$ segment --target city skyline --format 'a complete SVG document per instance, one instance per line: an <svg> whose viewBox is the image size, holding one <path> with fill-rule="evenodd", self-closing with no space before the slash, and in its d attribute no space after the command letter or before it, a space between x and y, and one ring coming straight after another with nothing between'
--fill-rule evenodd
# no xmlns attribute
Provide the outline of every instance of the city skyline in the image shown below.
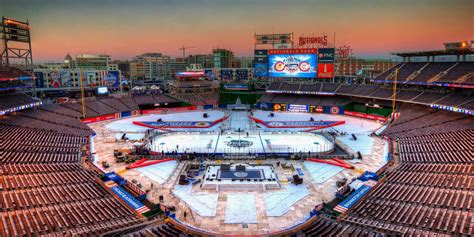
<svg viewBox="0 0 474 237"><path fill-rule="evenodd" d="M347 2L343 1L313 1L305 0L288 2L279 0L269 1L181 1L177 2L161 1L103 1L99 3L92 1L26 1L0 0L0 15L20 20L28 19L31 25L33 54L36 62L61 61L68 52L73 56L80 54L109 54L114 59L129 59L140 54L150 52L160 52L173 57L180 57L182 52L178 49L184 45L196 47L188 50L186 54L206 54L216 47L232 49L238 57L248 57L253 55L253 33L279 33L294 32L296 36L306 35L327 36L332 43L334 32L336 35L336 45L351 45L357 57L368 58L390 58L389 52L398 51L441 49L443 42L448 42L474 39L474 34L470 22L474 22L474 17L470 14L474 9L474 2L467 0L443 1L380 1L376 2L365 0Z"/></svg>

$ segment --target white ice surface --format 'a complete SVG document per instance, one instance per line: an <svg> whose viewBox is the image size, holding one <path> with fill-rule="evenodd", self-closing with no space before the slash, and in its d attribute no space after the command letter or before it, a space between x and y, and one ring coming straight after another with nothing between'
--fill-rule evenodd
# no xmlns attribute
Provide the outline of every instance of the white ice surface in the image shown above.
<svg viewBox="0 0 474 237"><path fill-rule="evenodd" d="M152 150L160 152L163 150L167 152L175 151L177 147L180 153L194 153L248 153L273 153L271 152L282 153L290 152L292 153L301 151L304 152L310 151L317 152L327 151L332 149L332 144L325 138L320 135L307 133L283 134L285 133L263 134L250 133L248 137L246 133L237 134L229 132L225 132L221 135L214 133L206 133L202 134L192 133L178 133L161 135L155 138L152 145ZM249 147L239 148L231 147L226 144L232 140L240 140L247 140L252 143Z"/></svg>
<svg viewBox="0 0 474 237"><path fill-rule="evenodd" d="M171 160L173 161L168 161L143 167L137 168L135 169L155 182L161 184L165 183L168 178L176 167L177 163L175 160Z"/></svg>
<svg viewBox="0 0 474 237"><path fill-rule="evenodd" d="M203 115L204 112L200 111L186 112L179 113L161 114L154 114L127 118L115 121L110 123L105 126L108 130L112 131L127 132L145 132L151 128L149 128L133 124L133 121L156 121L161 118L164 121L214 121L220 119L225 116L225 112L214 110L205 111L209 116L208 118L204 118Z"/></svg>
<svg viewBox="0 0 474 237"><path fill-rule="evenodd" d="M305 161L304 164L305 168L307 169L310 174L312 178L314 183L319 184L323 183L325 181L338 173L343 170L343 168L337 166L321 163L310 161Z"/></svg>
<svg viewBox="0 0 474 237"><path fill-rule="evenodd" d="M241 131L247 131L251 129L251 122L249 118L248 117L248 113L245 111L233 111L230 115L229 119L228 120L228 126L231 130L235 131L239 129L239 127Z"/></svg>
<svg viewBox="0 0 474 237"><path fill-rule="evenodd" d="M127 138L125 139L132 140L140 140L144 138L145 136L145 134L143 133L126 133L125 137ZM114 135L115 139L120 140L122 137L124 133L117 133Z"/></svg>
<svg viewBox="0 0 474 237"><path fill-rule="evenodd" d="M281 216L288 212L293 205L297 202L302 199L309 194L308 189L303 185L295 185L291 184L286 187L286 190L282 192L278 192L264 193L264 197L266 212L267 216Z"/></svg>
<svg viewBox="0 0 474 237"><path fill-rule="evenodd" d="M254 111L254 117L255 117L264 121L309 121L311 117L316 121L322 120L325 121L345 121L345 124L340 125L324 129L322 130L345 132L349 135L336 137L337 139L355 151L360 151L362 155L370 154L374 139L368 136L374 131L378 129L383 125L379 122L365 119L342 115L341 115L310 113L280 112L273 112L275 117L269 117L270 111L259 111ZM355 134L358 139L353 141L351 134Z"/></svg>
<svg viewBox="0 0 474 237"><path fill-rule="evenodd" d="M191 153L195 152L200 153L213 153L217 142L218 135L214 133L205 134L189 133L173 133L171 134L165 134L161 136L156 137L153 141L152 150L160 152L162 151L169 152L175 151L177 147L180 153L185 153L183 152Z"/></svg>
<svg viewBox="0 0 474 237"><path fill-rule="evenodd" d="M334 127L336 130L351 133L367 132L371 132L379 128L382 125L378 122L359 118L349 116L328 114L310 113L281 112L273 112L275 117L268 117L270 111L264 111L258 110L253 112L253 116L264 121L309 121L312 116L315 121L323 120L324 121L345 121L345 124L336 126Z"/></svg>
<svg viewBox="0 0 474 237"><path fill-rule="evenodd" d="M356 135L357 140L353 140L352 135L348 134L349 135L339 136L336 138L343 143L348 146L355 152L360 151L362 155L369 155L371 152L374 141L374 138L369 136L371 132L363 132L365 133L360 133Z"/></svg>
<svg viewBox="0 0 474 237"><path fill-rule="evenodd" d="M257 212L255 198L254 194L227 194L227 201L225 213L225 219L224 223L229 224L252 223L257 223Z"/></svg>
<svg viewBox="0 0 474 237"><path fill-rule="evenodd" d="M332 149L333 147L332 143L322 136L308 133L303 133L283 134L276 133L272 134L261 134L261 138L265 148L266 152L271 152L280 153L289 152L293 153L300 152L309 152L307 151L316 152L322 152L327 151Z"/></svg>
<svg viewBox="0 0 474 237"><path fill-rule="evenodd" d="M192 184L189 185L176 185L172 192L185 203L190 208L196 213L204 217L211 217L216 216L217 203L218 199L218 193L192 193Z"/></svg>

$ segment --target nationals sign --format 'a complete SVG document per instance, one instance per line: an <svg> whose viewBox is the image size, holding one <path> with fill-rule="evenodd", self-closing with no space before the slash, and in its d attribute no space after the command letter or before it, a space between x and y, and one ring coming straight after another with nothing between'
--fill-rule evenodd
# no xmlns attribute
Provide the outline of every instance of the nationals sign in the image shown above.
<svg viewBox="0 0 474 237"><path fill-rule="evenodd" d="M328 45L328 41L327 36L323 36L319 37L299 37L299 46L304 46L309 44L312 45L317 44L322 46L326 46Z"/></svg>

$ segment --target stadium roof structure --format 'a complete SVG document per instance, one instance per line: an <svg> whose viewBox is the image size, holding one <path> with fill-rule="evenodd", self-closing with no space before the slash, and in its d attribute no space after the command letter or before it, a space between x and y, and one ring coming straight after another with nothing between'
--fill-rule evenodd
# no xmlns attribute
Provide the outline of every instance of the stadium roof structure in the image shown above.
<svg viewBox="0 0 474 237"><path fill-rule="evenodd" d="M457 49L441 50L421 51L417 51L397 52L393 52L390 54L402 57L420 57L427 56L425 57L434 56L457 55L474 55L474 49L468 48L465 48L461 49Z"/></svg>

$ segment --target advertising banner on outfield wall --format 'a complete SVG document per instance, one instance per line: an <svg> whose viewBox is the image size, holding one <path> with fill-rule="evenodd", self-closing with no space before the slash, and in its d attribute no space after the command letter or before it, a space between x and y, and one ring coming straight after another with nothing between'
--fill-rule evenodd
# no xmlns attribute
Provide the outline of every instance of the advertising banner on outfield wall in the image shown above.
<svg viewBox="0 0 474 237"><path fill-rule="evenodd" d="M362 113L358 112L348 111L344 111L345 116L346 115L358 117L372 120L387 121L387 117L380 116L369 114Z"/></svg>
<svg viewBox="0 0 474 237"><path fill-rule="evenodd" d="M143 115L148 114L161 114L177 112L192 111L197 109L196 106L185 106L185 107L167 108L159 108L148 110L142 110L141 112Z"/></svg>
<svg viewBox="0 0 474 237"><path fill-rule="evenodd" d="M335 106L323 106L324 110L324 113L331 114L344 114L344 109L343 107Z"/></svg>
<svg viewBox="0 0 474 237"><path fill-rule="evenodd" d="M36 88L43 88L44 86L44 73L42 72L34 72L35 78L36 78L35 80L35 84Z"/></svg>
<svg viewBox="0 0 474 237"><path fill-rule="evenodd" d="M268 75L268 64L256 64L258 63L254 64L254 77L267 77Z"/></svg>
<svg viewBox="0 0 474 237"><path fill-rule="evenodd" d="M262 110L271 110L273 108L273 104L272 103L258 102L257 104L257 108L261 109Z"/></svg>
<svg viewBox="0 0 474 237"><path fill-rule="evenodd" d="M120 113L113 113L115 114L111 114L99 116L86 118L81 120L83 123L88 124L86 123L91 123L103 121L119 118L120 118Z"/></svg>
<svg viewBox="0 0 474 237"><path fill-rule="evenodd" d="M318 51L318 62L334 62L335 58L335 48L319 48Z"/></svg>
<svg viewBox="0 0 474 237"><path fill-rule="evenodd" d="M276 111L286 111L286 104L273 104L273 110Z"/></svg>
<svg viewBox="0 0 474 237"><path fill-rule="evenodd" d="M310 106L309 107L309 112L312 113L323 113L324 111L324 110L323 106L319 105L315 106L317 105L312 105Z"/></svg>
<svg viewBox="0 0 474 237"><path fill-rule="evenodd" d="M236 80L245 81L249 80L248 79L248 70L246 69L236 69L235 74L236 72Z"/></svg>
<svg viewBox="0 0 474 237"><path fill-rule="evenodd" d="M55 88L60 87L62 86L61 81L61 76L60 72L56 71L51 71L50 74L50 87L54 87Z"/></svg>
<svg viewBox="0 0 474 237"><path fill-rule="evenodd" d="M231 69L221 69L220 72L220 79L223 80L233 80L233 70Z"/></svg>
<svg viewBox="0 0 474 237"><path fill-rule="evenodd" d="M72 87L73 85L72 79L71 76L71 71L67 70L63 70L61 71L60 71L62 83L63 88L64 87Z"/></svg>
<svg viewBox="0 0 474 237"><path fill-rule="evenodd" d="M307 105L288 104L287 109L287 111L292 112L308 112L309 110L309 106Z"/></svg>
<svg viewBox="0 0 474 237"><path fill-rule="evenodd" d="M216 75L213 69L205 69L204 72L205 77L210 80L216 80Z"/></svg>
<svg viewBox="0 0 474 237"><path fill-rule="evenodd" d="M254 53L254 63L268 63L268 50L255 50Z"/></svg>
<svg viewBox="0 0 474 237"><path fill-rule="evenodd" d="M97 78L98 78L95 71L87 71L89 72L85 72L85 84L88 86L94 86L98 85L98 81Z"/></svg>
<svg viewBox="0 0 474 237"><path fill-rule="evenodd" d="M333 78L334 76L334 64L332 63L319 63L317 66L318 70L317 71L318 78Z"/></svg>
<svg viewBox="0 0 474 237"><path fill-rule="evenodd" d="M105 74L104 82L105 80L105 85L110 88L118 88L120 85L120 72L118 71L108 71L106 75Z"/></svg>

